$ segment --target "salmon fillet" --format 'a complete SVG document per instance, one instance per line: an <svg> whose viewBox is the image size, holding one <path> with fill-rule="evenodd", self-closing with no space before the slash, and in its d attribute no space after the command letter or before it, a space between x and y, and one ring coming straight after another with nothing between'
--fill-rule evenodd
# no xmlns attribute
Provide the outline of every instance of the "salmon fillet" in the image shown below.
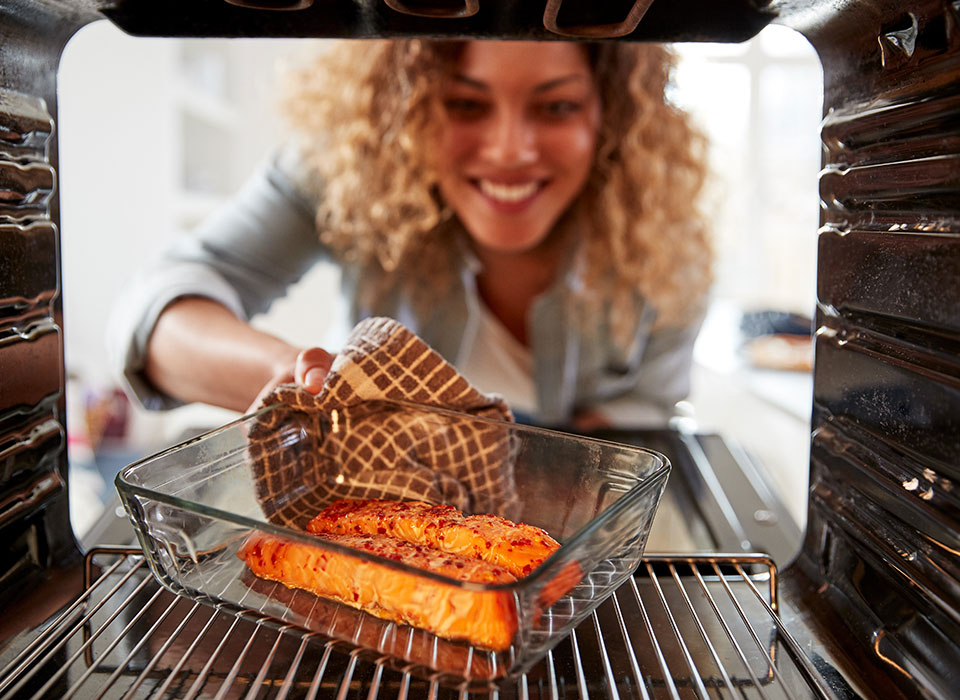
<svg viewBox="0 0 960 700"><path fill-rule="evenodd" d="M343 605L333 600L315 596L254 575L249 569L245 569L240 579L248 588L279 603L300 617L306 626L329 638L348 640L353 645L375 651L398 660L429 667L439 672L463 676L468 675L473 680L488 680L501 676L505 669L497 666L495 658L501 654L482 650L466 643L444 639L418 628L406 625L393 634L385 634L384 625L366 618L364 611Z"/></svg>
<svg viewBox="0 0 960 700"><path fill-rule="evenodd" d="M433 505L418 501L397 501L378 499L341 499L330 504L308 523L306 529L313 534L351 534L384 535L415 544L424 545L449 553L482 560L504 568L519 579L526 576L561 546L542 529L493 515L479 515L465 516L456 508L446 505Z"/></svg>
<svg viewBox="0 0 960 700"><path fill-rule="evenodd" d="M381 499L339 499L325 508L307 524L307 531L316 534L379 534L488 562L504 568L519 579L529 574L559 548L560 544L541 528L489 514L466 516L454 507L447 505L434 505L419 501L397 501ZM546 583L537 600L542 609L549 608L564 594L579 583L583 573L576 562L572 562Z"/></svg>
<svg viewBox="0 0 960 700"><path fill-rule="evenodd" d="M517 628L517 617L512 594L507 591L470 591L388 568L384 565L279 537L255 532L249 536L237 553L255 575L341 602L383 618L424 629L443 638L466 641L473 645L499 651L509 648ZM380 535L358 534L350 535L326 534L319 536L324 540L459 580L491 584L512 582L516 578L503 568L489 563Z"/></svg>

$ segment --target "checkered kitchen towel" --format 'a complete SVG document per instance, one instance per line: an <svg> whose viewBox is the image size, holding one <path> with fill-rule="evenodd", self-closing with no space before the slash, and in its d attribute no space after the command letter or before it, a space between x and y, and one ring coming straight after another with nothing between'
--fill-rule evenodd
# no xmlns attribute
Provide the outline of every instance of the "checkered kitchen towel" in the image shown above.
<svg viewBox="0 0 960 700"><path fill-rule="evenodd" d="M299 529L330 502L338 498L384 498L447 503L465 511L496 513L512 519L518 518L510 429L502 424L462 419L440 419L415 411L404 410L382 400L406 401L504 421L514 420L502 397L480 393L419 337L391 318L370 318L358 324L335 359L321 392L316 396L293 384L280 385L264 400L263 405L283 404L255 420L249 431L249 454L252 460L257 500L271 522Z"/></svg>

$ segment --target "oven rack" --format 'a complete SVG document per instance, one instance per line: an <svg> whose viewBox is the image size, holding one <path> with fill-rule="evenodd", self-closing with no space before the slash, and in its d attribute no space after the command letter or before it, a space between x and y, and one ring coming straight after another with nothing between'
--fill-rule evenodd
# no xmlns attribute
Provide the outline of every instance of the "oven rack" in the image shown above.
<svg viewBox="0 0 960 700"><path fill-rule="evenodd" d="M469 698L480 694L421 679L392 667L389 660L246 610L235 614L169 592L155 581L138 549L99 546L86 555L83 593L33 635L0 658L0 699L141 699L182 698L294 700L365 698ZM635 574L529 672L482 694L497 698L599 698L750 698L795 700L832 697L798 644L777 615L777 568L766 555L645 556Z"/></svg>

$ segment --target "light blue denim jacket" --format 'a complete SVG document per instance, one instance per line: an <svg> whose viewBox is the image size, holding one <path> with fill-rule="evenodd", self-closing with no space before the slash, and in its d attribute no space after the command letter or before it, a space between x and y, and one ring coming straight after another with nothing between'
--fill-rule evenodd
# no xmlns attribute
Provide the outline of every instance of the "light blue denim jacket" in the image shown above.
<svg viewBox="0 0 960 700"><path fill-rule="evenodd" d="M142 377L147 340L163 308L176 298L187 295L205 296L218 300L244 320L264 311L316 263L333 258L315 234L313 203L295 185L278 158L256 172L230 202L189 235L178 239L161 257L130 278L111 314L107 342L112 365L130 393L149 409L167 409L181 404L159 392ZM572 263L556 283L536 300L528 319L538 413L530 418L541 425L563 425L577 408L600 410L614 425L633 426L663 423L671 414L674 404L689 393L693 346L702 319L683 327L652 330L656 313L638 294L634 330L629 344L617 343L603 321L586 328L577 323L571 305L577 303L571 291L579 281ZM342 291L351 325L370 315L393 317L403 323L455 365L465 357L476 331L480 301L475 285L475 263L465 254L458 281L428 311L418 310L400 288L370 304L368 292L380 282L377 270L340 262Z"/></svg>

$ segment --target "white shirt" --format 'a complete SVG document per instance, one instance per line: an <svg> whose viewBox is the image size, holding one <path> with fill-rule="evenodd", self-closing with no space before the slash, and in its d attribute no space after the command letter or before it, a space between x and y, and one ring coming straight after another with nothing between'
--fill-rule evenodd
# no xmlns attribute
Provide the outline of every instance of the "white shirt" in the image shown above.
<svg viewBox="0 0 960 700"><path fill-rule="evenodd" d="M484 303L478 305L479 313L474 341L470 346L460 370L464 377L478 390L502 395L512 410L532 416L537 414L536 392L533 377L533 360L530 350L516 339Z"/></svg>

